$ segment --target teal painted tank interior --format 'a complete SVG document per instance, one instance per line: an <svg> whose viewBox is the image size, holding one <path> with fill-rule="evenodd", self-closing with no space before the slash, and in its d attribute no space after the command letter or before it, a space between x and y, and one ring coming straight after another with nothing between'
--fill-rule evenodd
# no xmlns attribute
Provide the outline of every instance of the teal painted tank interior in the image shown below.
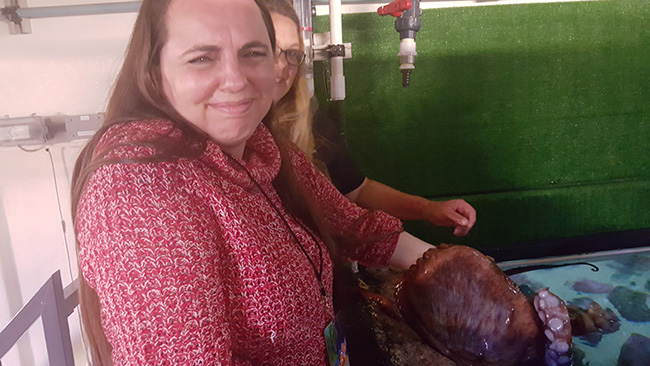
<svg viewBox="0 0 650 366"><path fill-rule="evenodd" d="M650 227L650 3L645 0L619 0L466 7L422 10L422 29L417 33L417 57L410 88L402 89L397 57L399 40L392 17L381 17L373 13L343 15L344 42L352 42L353 58L344 62L347 96L345 102L328 102L328 63L315 63L316 94L323 109L340 118L346 140L362 171L369 177L410 193L437 200L462 197L478 210L478 223L467 238L455 238L448 229L442 230L425 223L407 223L407 230L433 243L446 242L494 248L504 244ZM327 32L330 18L323 16L315 18L315 32Z"/></svg>

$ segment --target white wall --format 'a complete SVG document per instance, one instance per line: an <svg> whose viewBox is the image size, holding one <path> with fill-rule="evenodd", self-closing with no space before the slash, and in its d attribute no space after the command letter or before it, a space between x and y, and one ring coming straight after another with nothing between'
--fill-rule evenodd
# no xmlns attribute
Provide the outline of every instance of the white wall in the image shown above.
<svg viewBox="0 0 650 366"><path fill-rule="evenodd" d="M61 114L68 115L89 114L102 112L112 83L119 68L124 50L135 18L135 13L30 20L32 34L11 35L7 21L0 21L0 117L21 117L35 114L44 116ZM5 326L11 318L55 271L61 269L64 286L77 276L73 232L69 207L70 174L83 141L49 146L49 152L44 148L30 153L15 147L0 148L0 329ZM42 327L37 322L27 335L2 361L3 365L48 365ZM74 313L70 320L77 366L86 364L80 338L78 317ZM28 0L29 7L115 2L122 0ZM67 233L63 232L58 201ZM8 5L8 0L0 0L0 6ZM54 178L59 186L56 191ZM39 147L27 146L32 150Z"/></svg>

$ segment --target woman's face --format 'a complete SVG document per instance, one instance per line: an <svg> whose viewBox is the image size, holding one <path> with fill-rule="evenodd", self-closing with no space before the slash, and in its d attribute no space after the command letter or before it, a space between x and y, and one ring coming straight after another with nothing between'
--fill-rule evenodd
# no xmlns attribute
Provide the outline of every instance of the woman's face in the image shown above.
<svg viewBox="0 0 650 366"><path fill-rule="evenodd" d="M283 15L276 13L271 13L276 36L276 44L278 48L278 53L281 50L300 50L298 27L291 19ZM276 62L276 78L275 101L279 100L289 91L298 71L298 66L288 64L285 55L280 55Z"/></svg>
<svg viewBox="0 0 650 366"><path fill-rule="evenodd" d="M168 9L166 21L168 37L161 53L161 69L163 90L170 103L181 116L206 133L226 152L234 156L242 157L246 140L251 136L269 109L273 99L275 83L274 56L268 33L259 8L253 0L173 0Z"/></svg>

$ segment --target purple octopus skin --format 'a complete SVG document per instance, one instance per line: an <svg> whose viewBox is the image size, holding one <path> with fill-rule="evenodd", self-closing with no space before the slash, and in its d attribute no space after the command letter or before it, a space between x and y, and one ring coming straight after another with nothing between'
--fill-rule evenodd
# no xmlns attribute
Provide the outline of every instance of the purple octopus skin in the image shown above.
<svg viewBox="0 0 650 366"><path fill-rule="evenodd" d="M496 266L492 259L469 247L443 244L426 252L400 279L395 295L401 313L405 319L427 343L460 365L484 366L491 365L507 366L543 362L547 365L571 365L571 326L566 308L561 300L546 289L538 290L533 304L523 295L516 285Z"/></svg>

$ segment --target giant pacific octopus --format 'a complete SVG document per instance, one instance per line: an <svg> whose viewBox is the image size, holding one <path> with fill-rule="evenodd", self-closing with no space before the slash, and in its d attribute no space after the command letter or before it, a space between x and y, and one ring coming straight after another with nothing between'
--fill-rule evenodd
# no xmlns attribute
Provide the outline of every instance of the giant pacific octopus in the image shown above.
<svg viewBox="0 0 650 366"><path fill-rule="evenodd" d="M400 312L409 325L431 346L460 365L568 365L572 364L571 350L572 338L569 314L563 301L545 288L536 291L533 299L527 299L514 282L488 257L470 247L443 244L426 252L399 280L395 296Z"/></svg>

